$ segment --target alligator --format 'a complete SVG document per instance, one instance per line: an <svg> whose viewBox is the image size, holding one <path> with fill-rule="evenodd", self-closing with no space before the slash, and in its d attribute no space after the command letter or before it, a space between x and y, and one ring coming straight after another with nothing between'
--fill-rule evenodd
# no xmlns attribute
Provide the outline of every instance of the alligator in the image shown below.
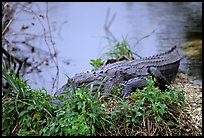
<svg viewBox="0 0 204 138"><path fill-rule="evenodd" d="M111 92L114 87L123 86L122 91L119 97L124 98L130 94L136 88L144 88L147 84L147 77L152 76L156 78L158 84L163 84L163 86L169 85L175 78L180 64L180 61L183 57L181 53L176 46L174 46L169 50L160 54L155 55L148 57L146 57L129 61L120 61L110 64L105 65L97 69L77 74L73 77L68 79L68 82L64 85L58 90L54 94L54 96L58 95L62 95L64 91L68 88L81 86L90 87L91 83L93 86L93 91L95 91L102 86L104 93L101 94L107 94L111 93Z"/></svg>

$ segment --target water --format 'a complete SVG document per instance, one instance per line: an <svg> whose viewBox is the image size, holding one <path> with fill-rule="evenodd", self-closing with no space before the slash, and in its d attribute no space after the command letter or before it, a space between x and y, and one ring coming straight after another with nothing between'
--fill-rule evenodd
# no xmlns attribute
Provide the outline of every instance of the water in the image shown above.
<svg viewBox="0 0 204 138"><path fill-rule="evenodd" d="M115 37L119 40L123 40L123 37L127 37L127 40L130 45L132 50L143 57L160 53L168 49L174 45L181 45L182 43L195 38L202 38L202 2L143 2L119 2L115 3L111 2L96 2L92 3L88 2L69 2L63 3L53 2L48 4L49 19L51 27L55 28L57 30L52 32L52 38L55 43L55 47L59 58L58 60L60 69L59 80L59 87L65 83L66 83L67 79L66 75L73 76L74 74L93 69L89 63L90 59L95 59L102 56L104 52L104 47L108 45L107 39L102 38L107 35L104 30L104 26L108 9L110 9L110 18L116 12L116 17L110 26L110 30ZM37 74L31 74L26 76L33 87L40 88L45 87L51 92L51 84L56 73L56 67L41 67L42 72ZM43 30L39 24L38 19L22 12L15 16L17 17L11 28L13 30L20 28L20 26L29 24L31 27L23 32L25 32L41 34ZM31 6L34 10L37 10L39 14L45 15L46 11L46 3L32 3ZM39 39L32 41L32 44L44 51L48 51L48 48L40 36ZM183 60L181 66L181 67L185 72L189 71L185 65L188 60ZM200 73L194 74L197 79L201 79L201 74L202 72L200 67L196 68ZM42 19L42 22L46 28L48 28L47 21ZM32 27L31 22L36 24ZM65 59L69 64L64 63ZM136 46L137 40L139 42Z"/></svg>

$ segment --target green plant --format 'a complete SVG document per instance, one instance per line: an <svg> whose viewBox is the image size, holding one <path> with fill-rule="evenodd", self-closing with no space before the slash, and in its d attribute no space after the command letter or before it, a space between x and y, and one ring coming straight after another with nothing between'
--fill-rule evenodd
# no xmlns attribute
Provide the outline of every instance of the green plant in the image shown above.
<svg viewBox="0 0 204 138"><path fill-rule="evenodd" d="M92 89L86 88L85 88L81 87L83 88L76 88L76 89L73 94L70 98L63 100L61 104L58 109L58 110L55 111L56 115L56 117L51 121L47 127L45 127L43 131L45 133L42 135L58 135L81 136L96 135L95 128L94 124L98 121L99 116L102 111L100 107L101 107L97 99L98 98L98 94L96 92L93 96ZM68 91L64 93L69 93ZM58 96L55 97L58 98Z"/></svg>
<svg viewBox="0 0 204 138"><path fill-rule="evenodd" d="M131 52L131 50L127 43L126 39L123 39L122 42L118 41L115 41L108 39L110 43L111 46L113 46L112 48L108 50L109 51L105 53L106 56L117 59L118 60L124 57L124 56L128 57L132 57L134 53L132 50Z"/></svg>
<svg viewBox="0 0 204 138"><path fill-rule="evenodd" d="M145 126L144 122L152 121L154 125L158 123L157 127L161 124L166 124L166 127L171 129L182 123L182 118L180 118L179 114L184 104L184 89L167 86L167 90L163 92L155 86L155 80L150 77L147 81L147 86L141 90L138 89L124 100L120 99L116 95L121 92L121 88L114 87L112 94L106 99L100 100L100 90L93 92L93 85L89 88L80 87L72 89L72 94L68 99L63 99L61 95L54 97L62 101L57 105L50 103L51 96L47 92L45 89L40 90L38 89L31 89L22 78L17 78L14 73L8 73L3 65L3 77L11 86L8 90L2 89L5 93L2 99L2 135L17 135L21 136L34 135L54 135L77 136L86 136L110 133L110 135L123 135L132 128L136 127L140 127L139 131ZM69 88L65 94L70 94L70 90Z"/></svg>
<svg viewBox="0 0 204 138"><path fill-rule="evenodd" d="M95 59L90 60L89 64L90 64L96 69L100 67L103 63L102 59L100 58L96 58L98 59L93 60Z"/></svg>
<svg viewBox="0 0 204 138"><path fill-rule="evenodd" d="M145 88L141 90L137 90L136 93L132 93L132 94L131 98L136 102L138 106L146 106L144 107L143 107L145 115L152 117L157 121L155 122L160 122L170 115L169 110L170 106L172 108L182 108L184 101L184 90L181 88L176 88L169 86L167 86L167 90L164 92L163 92L155 86L155 81L150 75L150 78L146 80L148 85Z"/></svg>
<svg viewBox="0 0 204 138"><path fill-rule="evenodd" d="M184 91L182 88L178 88L167 86L166 91L162 91L155 86L155 82L156 80L151 77L147 79L147 86L142 89L137 89L124 100L117 97L118 94L121 93L121 87L114 87L112 94L106 99L101 99L100 94L101 89L93 93L93 85L88 88L80 87L72 89L68 89L64 94L70 94L71 90L72 95L65 99L61 96L54 97L62 102L57 105L50 103L51 97L45 89L33 89L28 85L25 82L23 78L18 78L13 71L9 72L8 73L3 63L2 66L3 79L10 84L10 89L3 89L4 95L2 99L2 134L6 136L11 135L25 136L30 135L41 135L46 136L50 135L71 136L86 136L110 133L110 135L123 135L132 128L139 128L138 132L142 130L144 126L149 126L144 122L152 122L157 127L161 124L169 130L182 123L182 119L179 115L184 103Z"/></svg>
<svg viewBox="0 0 204 138"><path fill-rule="evenodd" d="M12 72L9 73L3 63L2 67L3 71L3 79L10 84L10 89L3 89L4 93L2 100L2 132L4 136L13 135L23 136L34 135L64 135L68 136L85 135L96 135L95 126L96 122L100 122L100 116L103 112L101 108L100 102L97 100L99 95L98 93L93 94L92 91L93 85L89 88L75 88L73 95L69 98L64 100L61 96L56 96L57 99L61 99L61 104L57 105L50 103L51 97L44 88L43 90L36 89L31 89L31 87L25 83L23 78L19 78ZM69 93L69 90L66 91Z"/></svg>
<svg viewBox="0 0 204 138"><path fill-rule="evenodd" d="M48 120L52 118L52 110L53 110L55 106L54 106L49 102L51 97L46 91L45 89L41 90L35 89L31 89L25 82L23 78L18 78L12 70L9 74L4 64L2 64L2 71L3 79L7 82L8 82L10 86L9 89L3 89L4 94L2 100L2 133L4 135L40 135L40 131L44 126Z"/></svg>
<svg viewBox="0 0 204 138"><path fill-rule="evenodd" d="M179 123L175 117L179 118L179 111L181 111L184 103L184 90L180 88L176 88L169 86L167 86L167 90L164 92L159 89L155 86L155 80L151 77L147 79L147 85L146 87L142 89L138 89L129 96L124 100L120 99L116 99L114 96L103 103L104 111L105 109L108 114L108 116L103 115L103 120L104 130L111 132L115 131L119 132L118 127L124 126L121 128L129 127L131 127L130 128L135 126L140 127L144 127L144 122L146 122L151 121L155 123L159 123L166 122L167 127L172 127L172 124L176 124L179 125ZM148 120L149 121L144 121L144 120ZM120 89L116 89L117 91Z"/></svg>
<svg viewBox="0 0 204 138"><path fill-rule="evenodd" d="M95 127L94 125L98 120L101 111L100 106L99 102L95 99L99 98L97 93L93 95L92 88L77 88L74 93L69 99L63 100L60 95L55 97L61 99L61 105L55 105L50 103L51 97L46 91L45 89L40 90L36 89L32 89L24 82L23 78L19 78L15 76L15 74L8 73L3 66L3 77L11 86L8 92L8 88L4 95L2 103L2 120L3 126L2 131L4 136L11 135L25 136L32 135L67 135L71 136L82 135L95 135Z"/></svg>

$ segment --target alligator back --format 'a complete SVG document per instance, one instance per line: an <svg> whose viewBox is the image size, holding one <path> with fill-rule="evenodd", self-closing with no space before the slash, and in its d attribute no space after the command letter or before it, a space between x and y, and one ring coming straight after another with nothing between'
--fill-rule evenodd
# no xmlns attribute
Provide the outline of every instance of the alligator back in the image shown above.
<svg viewBox="0 0 204 138"><path fill-rule="evenodd" d="M183 55L176 46L174 46L169 50L163 53L148 57L141 59L141 64L145 64L146 63L148 64L147 67L154 67L158 68L161 72L167 79L169 82L175 79L180 63L181 59L184 57Z"/></svg>
<svg viewBox="0 0 204 138"><path fill-rule="evenodd" d="M145 57L143 58L130 61L121 61L111 64L105 65L107 66L102 67L95 71L96 73L101 72L102 69L105 72L109 72L111 69L114 73L114 70L123 71L121 72L125 73L131 74L131 77L143 76L147 76L149 75L148 70L149 67L155 67L160 70L161 73L166 77L169 82L173 80L174 79L176 75L180 64L180 60L183 58L183 54L178 49L175 45L174 47L173 47L169 50L163 53L155 55L149 57Z"/></svg>
<svg viewBox="0 0 204 138"><path fill-rule="evenodd" d="M99 86L102 82L107 92L110 92L114 86L134 78L146 77L150 75L148 72L148 68L153 67L157 68L162 74L169 82L173 80L176 76L180 63L180 61L183 57L181 53L175 45L174 47L173 47L169 50L163 53L152 56L134 60L130 61L121 61L106 65L90 72L86 72L77 74L72 78L72 84L70 80L59 90L55 93L55 95L59 95L63 90L64 88L74 86L78 86L84 83L86 87L90 84L94 84L92 85Z"/></svg>

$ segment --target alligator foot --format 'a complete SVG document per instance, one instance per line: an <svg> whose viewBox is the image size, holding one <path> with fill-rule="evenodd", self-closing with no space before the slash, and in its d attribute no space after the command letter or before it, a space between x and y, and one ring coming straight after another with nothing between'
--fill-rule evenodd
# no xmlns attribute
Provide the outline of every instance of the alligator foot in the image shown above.
<svg viewBox="0 0 204 138"><path fill-rule="evenodd" d="M149 67L148 72L149 74L156 78L159 83L168 84L169 85L170 84L166 77L163 75L162 74L159 69L158 69L155 67Z"/></svg>
<svg viewBox="0 0 204 138"><path fill-rule="evenodd" d="M125 85L124 89L122 89L122 92L120 96L119 97L123 99L130 94L131 94L134 88L142 88L146 86L147 84L147 82L146 77L141 77L139 78L138 77L128 80L126 84Z"/></svg>
<svg viewBox="0 0 204 138"><path fill-rule="evenodd" d="M137 77L132 79L131 79L127 81L128 82L124 85L126 85L122 91L121 95L119 97L123 99L127 96L132 92L134 88L138 88L140 89L146 86L147 86L147 82L146 77ZM154 67L150 67L148 70L149 75L150 75L156 78L157 82L156 82L157 84L162 90L165 89L165 85L167 84L168 85L170 84L164 75L161 75L163 74L159 71L160 70Z"/></svg>
<svg viewBox="0 0 204 138"><path fill-rule="evenodd" d="M150 67L148 70L149 74L154 77L155 77L157 81L156 80L156 85L160 87L159 88L163 91L165 91L166 87L166 85L170 85L170 84L166 77L163 75L162 74L159 69L158 69L154 67Z"/></svg>

